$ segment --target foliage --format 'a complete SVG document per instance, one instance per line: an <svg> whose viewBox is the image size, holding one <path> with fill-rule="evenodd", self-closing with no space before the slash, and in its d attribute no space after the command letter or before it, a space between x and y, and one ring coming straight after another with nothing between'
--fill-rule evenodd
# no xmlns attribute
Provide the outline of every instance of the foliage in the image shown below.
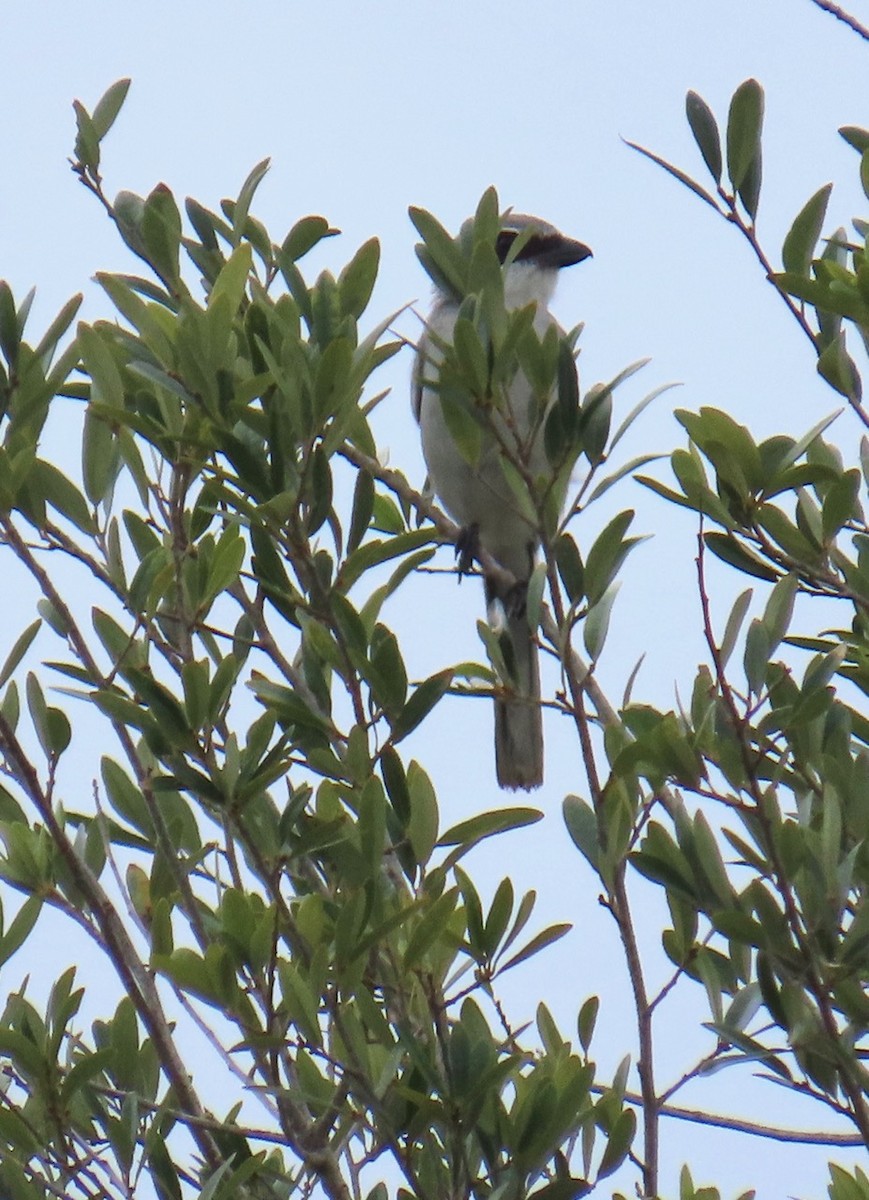
<svg viewBox="0 0 869 1200"><path fill-rule="evenodd" d="M633 1125L622 1078L601 1086L588 1055L592 1021L584 1017L582 1049L572 1050L542 1003L528 1037L510 1025L496 1000L497 979L560 936L567 928L533 929L534 893L518 897L506 878L486 907L461 863L477 843L539 819L537 810L504 808L442 831L431 779L402 745L453 683L453 668L412 684L395 636L382 621L383 604L434 551L439 534L410 520L424 505L399 476L383 484L363 395L373 374L400 346L386 337L389 319L359 334L378 268L377 242L363 244L337 278L325 271L309 285L298 262L333 229L320 217L303 217L277 245L249 210L267 164L259 164L220 215L188 200L189 237L169 189L107 201L99 172L100 144L127 90L120 83L89 114L78 104L77 171L155 278L100 274L116 319L82 325L55 360L78 306L72 301L33 348L24 338L28 307L0 291L4 434L0 460L2 543L39 585L41 621L29 623L2 668L2 878L27 898L1 937L4 962L25 943L44 905L83 925L117 975L125 998L87 1035L73 1024L83 996L71 970L60 976L43 1015L21 990L7 1001L0 1042L10 1084L0 1116L0 1191L20 1198L70 1192L126 1194L149 1176L160 1195L279 1196L314 1185L344 1197L368 1182L388 1156L408 1195L435 1196L484 1187L511 1197L545 1186L573 1196L614 1170L627 1152ZM172 1014L180 1008L209 1030L230 1083L222 1111L196 1088L173 1038ZM52 404L83 406L81 482L40 456L40 437ZM103 750L95 811L71 793L63 772L85 737ZM84 606L43 563L50 550L85 568ZM95 713L96 735L55 704L58 692ZM24 656L53 636L50 661L21 680ZM581 1176L573 1177L565 1148L582 1139ZM202 278L187 282L184 256Z"/></svg>
<svg viewBox="0 0 869 1200"><path fill-rule="evenodd" d="M461 316L440 372L444 411L460 451L473 463L484 429L496 432L516 503L540 529L542 560L528 590L529 619L561 663L564 690L549 700L573 723L586 775L563 806L567 830L591 868L624 950L637 1008L639 1092L630 1091L630 1059L603 1081L590 1054L598 999L578 1000L576 1039L567 1040L542 1002L531 1027L515 1025L499 1000L499 979L561 937L565 924L534 930L534 893L518 897L506 877L486 905L469 873L474 846L540 819L534 808L501 808L442 831L434 785L405 742L446 696L511 688L510 666L496 632L480 623L487 663L453 664L414 682L383 608L458 530L399 473L381 465L370 425L378 370L399 349L386 318L362 335L378 267L377 242L363 244L340 273L307 279L300 261L334 230L322 216L304 216L278 244L250 211L268 163L260 163L218 214L188 199L185 221L169 188L105 197L100 149L128 91L122 80L90 112L77 103L76 171L149 275L98 275L114 318L72 328L81 298L72 299L34 346L25 337L29 306L0 284L0 544L41 594L0 670L0 877L24 899L0 927L0 964L30 948L46 907L84 930L117 978L121 1001L86 1031L75 1021L85 992L68 969L40 1008L19 988L0 1017L0 1192L20 1200L70 1194L128 1196L149 1185L162 1197L384 1196L397 1179L402 1196L566 1200L593 1190L632 1156L643 1195L658 1196L658 1128L681 1084L724 1065L751 1067L831 1108L869 1146L866 1053L868 721L860 705L869 688L869 533L859 498L869 478L869 449L855 468L823 437L829 424L760 443L722 411L680 412L690 445L671 454L675 485L643 475L651 491L699 515L699 586L709 650L685 712L609 703L595 679L620 573L635 543L632 510L620 511L583 553L575 526L588 508L652 460L618 461L616 449L655 392L613 428L614 393L636 368L581 392L574 367L581 332L537 334L530 310L506 311L495 243L500 203L492 190L455 240L427 211L412 209L424 268L461 298ZM775 283L816 347L820 372L868 425L843 328L867 335L866 249L836 232L814 259L829 189L821 189L794 221ZM677 979L697 980L709 998L711 1051L665 1092L655 1083L651 1017L670 989L648 995L627 880L635 871L664 888L672 921L662 938ZM755 222L760 198L763 92L750 80L733 97L723 146L713 113L691 93L687 113L715 191L644 150L740 229L761 257ZM721 635L713 627L704 569L708 552L768 585L763 611L745 627L751 594L742 594ZM540 477L505 425L499 399L520 370L533 385L550 470ZM64 404L81 415L82 476L74 481L40 453L45 421ZM181 1017L204 1029L225 1076L217 1097L191 1076L173 1029ZM843 600L853 617L847 630L792 630L798 597ZM103 756L91 806L74 774L97 739ZM866 1195L866 1176L832 1167L832 1197ZM869 134L851 128L846 135L869 179ZM683 1169L680 1196L714 1197ZM57 560L78 572L67 586Z"/></svg>

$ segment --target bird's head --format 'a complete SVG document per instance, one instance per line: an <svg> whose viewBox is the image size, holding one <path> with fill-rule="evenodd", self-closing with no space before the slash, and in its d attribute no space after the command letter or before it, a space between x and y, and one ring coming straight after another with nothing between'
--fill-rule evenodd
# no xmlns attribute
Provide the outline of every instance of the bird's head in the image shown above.
<svg viewBox="0 0 869 1200"><path fill-rule="evenodd" d="M554 226L537 217L508 211L502 215L501 228L496 239L495 248L500 262L507 265L505 272L505 300L508 308L518 308L535 301L543 305L548 305L556 286L559 271L563 268L581 262L593 254L588 246L563 234Z"/></svg>

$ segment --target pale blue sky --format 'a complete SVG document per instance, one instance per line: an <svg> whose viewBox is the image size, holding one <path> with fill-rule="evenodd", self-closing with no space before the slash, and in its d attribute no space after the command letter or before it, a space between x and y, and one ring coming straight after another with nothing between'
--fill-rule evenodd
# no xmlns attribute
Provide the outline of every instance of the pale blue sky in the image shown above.
<svg viewBox="0 0 869 1200"><path fill-rule="evenodd" d="M104 214L70 173L73 97L91 106L118 76L134 79L127 106L102 149L106 189L146 192L159 181L210 206L235 193L252 165L269 154L274 164L253 208L278 239L303 214L319 211L345 232L311 257L310 270L339 265L371 234L381 238L384 265L371 310L371 323L417 299L424 310L429 288L415 257L407 205L422 204L455 228L493 182L505 203L542 216L593 246L595 258L565 274L555 306L565 325L586 321L581 364L584 384L609 377L636 358L651 356L652 364L625 388L622 412L663 381L680 380L682 389L661 399L632 434L625 453L670 449L682 442L672 407L722 406L760 435L803 431L840 403L815 376L810 349L734 231L620 140L635 139L699 174L704 171L684 122L684 93L694 87L722 117L736 84L754 74L767 90L765 177L759 231L774 260L792 218L817 186L836 180L829 221L844 223L862 210L854 154L835 134L839 124L867 124L867 47L808 0L641 0L435 3L431 0L318 3L108 3L45 0L5 7L0 23L5 62L0 84L0 272L20 295L37 284L36 329L73 293L83 289L91 319L108 311L91 275L98 269L135 270ZM474 861L494 879L507 870L538 891L548 920L577 920L578 931L511 987L517 1011L543 994L568 1032L585 994L604 994L599 1057L609 1070L630 1047L624 975L591 878L565 836L558 813L564 792L582 789L569 730L548 722L547 784L538 798L549 819ZM637 657L647 655L633 695L667 706L689 693L693 668L703 651L694 576L694 525L680 513L628 483L613 502L638 508L637 532L656 534L637 552L616 610L602 679L616 701ZM825 1151L760 1146L682 1126L666 1126L664 1189L674 1193L678 1164L689 1157L696 1178L720 1184L726 1194L755 1183L763 1200L824 1192ZM413 748L440 787L446 821L504 803L493 779L487 706L446 703ZM420 675L454 659L481 655L473 626L483 607L475 587L425 579L387 615L411 642L408 658ZM379 433L392 462L421 484L424 473L407 404L409 356L401 355L383 378L394 390L380 411ZM823 1113L786 1108L784 1094L766 1088L745 1099L756 1117L831 1126ZM739 1112L746 1077L719 1076L685 1102ZM660 1073L665 1080L685 1064L676 1051L704 1042L678 1014ZM718 620L743 582L722 571ZM647 892L648 939L657 937L660 896ZM847 416L836 427L848 457L859 433ZM604 505L577 534L581 541L613 511ZM398 324L412 338L419 324L408 312ZM852 11L869 20L868 0L853 0ZM52 445L64 446L63 424L53 424ZM14 959L8 984L25 971ZM701 1011L688 995L682 1014Z"/></svg>

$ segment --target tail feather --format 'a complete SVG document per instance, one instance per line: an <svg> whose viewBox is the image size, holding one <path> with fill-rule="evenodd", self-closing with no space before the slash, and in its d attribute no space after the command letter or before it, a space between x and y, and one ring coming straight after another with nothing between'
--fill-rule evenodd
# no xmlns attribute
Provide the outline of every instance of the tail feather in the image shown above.
<svg viewBox="0 0 869 1200"><path fill-rule="evenodd" d="M543 737L538 652L523 605L522 612L508 616L508 628L515 664L516 692L513 697L495 699L495 743L497 778L501 788L530 790L543 785Z"/></svg>

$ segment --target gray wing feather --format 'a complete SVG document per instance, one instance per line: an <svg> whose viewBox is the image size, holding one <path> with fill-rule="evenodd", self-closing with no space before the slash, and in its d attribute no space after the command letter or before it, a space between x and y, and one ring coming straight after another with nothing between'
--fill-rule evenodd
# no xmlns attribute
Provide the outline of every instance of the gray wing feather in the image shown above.
<svg viewBox="0 0 869 1200"><path fill-rule="evenodd" d="M424 365L428 358L428 336L424 331L418 339L411 380L411 400L412 410L416 420L420 422L423 388L423 375Z"/></svg>

